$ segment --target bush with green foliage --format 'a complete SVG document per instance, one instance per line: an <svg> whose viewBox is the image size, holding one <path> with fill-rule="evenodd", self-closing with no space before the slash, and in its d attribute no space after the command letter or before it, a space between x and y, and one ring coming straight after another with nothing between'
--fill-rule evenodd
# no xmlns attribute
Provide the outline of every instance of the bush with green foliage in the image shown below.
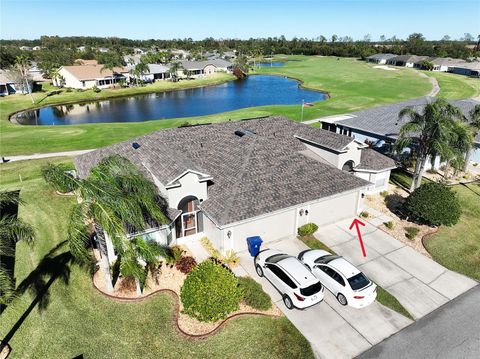
<svg viewBox="0 0 480 359"><path fill-rule="evenodd" d="M422 185L410 194L405 203L405 209L411 217L419 222L437 226L442 225L450 226L455 224L459 221L461 213L461 207L458 199L455 193L449 187L444 184L435 182L429 182Z"/></svg>
<svg viewBox="0 0 480 359"><path fill-rule="evenodd" d="M96 85L92 87L93 92L97 93L101 92L101 91L100 87L99 89Z"/></svg>
<svg viewBox="0 0 480 359"><path fill-rule="evenodd" d="M239 303L242 297L242 293L238 285L238 280L231 271L222 265L212 260L206 260L195 267L188 275L183 284L180 297L184 308L184 313L201 321L212 322L226 318L228 314L239 309Z"/></svg>
<svg viewBox="0 0 480 359"><path fill-rule="evenodd" d="M314 223L308 223L298 228L298 235L302 237L314 234L318 229L318 226Z"/></svg>
<svg viewBox="0 0 480 359"><path fill-rule="evenodd" d="M366 211L362 211L360 214L361 217L363 218L367 218L369 217L369 213Z"/></svg>
<svg viewBox="0 0 480 359"><path fill-rule="evenodd" d="M384 190L386 191L382 191L381 190L380 195L385 198L386 197L388 196L388 191Z"/></svg>
<svg viewBox="0 0 480 359"><path fill-rule="evenodd" d="M71 168L64 164L55 164L49 163L41 168L41 172L42 176L46 182L52 186L55 190L62 193L66 193L71 192L78 188L78 184L71 174L67 172L71 170Z"/></svg>
<svg viewBox="0 0 480 359"><path fill-rule="evenodd" d="M263 291L262 286L257 282L253 279L249 277L238 277L239 287L243 296L243 300L245 304L255 309L260 310L267 310L271 308L271 301L269 295Z"/></svg>
<svg viewBox="0 0 480 359"><path fill-rule="evenodd" d="M419 230L417 227L406 227L405 230L406 231L405 235L408 239L413 240L416 236L418 234Z"/></svg>
<svg viewBox="0 0 480 359"><path fill-rule="evenodd" d="M389 222L384 222L385 227L391 230L392 229L394 228L394 222L392 221L387 221Z"/></svg>

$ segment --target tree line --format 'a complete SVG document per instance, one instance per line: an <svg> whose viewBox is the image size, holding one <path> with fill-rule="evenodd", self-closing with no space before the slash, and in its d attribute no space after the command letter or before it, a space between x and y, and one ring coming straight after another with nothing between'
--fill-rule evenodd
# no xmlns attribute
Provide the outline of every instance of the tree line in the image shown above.
<svg viewBox="0 0 480 359"><path fill-rule="evenodd" d="M71 37L43 36L35 40L0 40L0 67L4 68L13 65L16 57L24 54L29 60L47 64L53 62L58 65L69 65L77 58L101 60L104 53L99 52L98 48L103 47L120 56L133 53L135 48L160 50L165 49L181 49L201 54L207 51L225 52L230 50L234 50L247 56L269 56L273 54L301 55L316 55L365 58L373 54L383 52L441 57L466 58L480 56L480 50L475 38L470 34L466 34L461 39L453 40L447 35L440 40L431 41L426 39L421 33L413 33L405 39L399 39L395 36L388 38L382 35L378 41L372 41L370 35L365 35L362 40L355 41L350 37L333 35L328 38L321 35L313 39L303 38L295 38L288 40L283 36L264 38L251 38L247 40L233 39L220 39L208 38L196 41L190 38L184 39L160 40L155 39L143 40L135 40L112 37ZM41 46L39 51L26 51L20 50L19 46ZM76 49L81 46L85 46L84 52Z"/></svg>

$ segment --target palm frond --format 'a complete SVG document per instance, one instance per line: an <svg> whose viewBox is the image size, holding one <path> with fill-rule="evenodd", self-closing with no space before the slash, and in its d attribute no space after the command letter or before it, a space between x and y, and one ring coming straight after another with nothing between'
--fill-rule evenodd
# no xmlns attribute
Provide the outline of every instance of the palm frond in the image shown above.
<svg viewBox="0 0 480 359"><path fill-rule="evenodd" d="M20 219L13 216L4 216L0 218L0 238L6 239L7 238L15 243L19 241L24 241L28 243L32 243L35 237L35 231L33 227L29 224Z"/></svg>

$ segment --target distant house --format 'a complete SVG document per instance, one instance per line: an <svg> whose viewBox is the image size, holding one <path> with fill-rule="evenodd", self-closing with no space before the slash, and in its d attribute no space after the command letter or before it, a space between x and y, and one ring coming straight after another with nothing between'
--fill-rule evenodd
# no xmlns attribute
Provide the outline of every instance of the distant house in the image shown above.
<svg viewBox="0 0 480 359"><path fill-rule="evenodd" d="M428 56L406 55L399 55L401 56L396 56L387 60L387 64L397 66L410 67L410 68L414 67L416 63L420 62L429 58Z"/></svg>
<svg viewBox="0 0 480 359"><path fill-rule="evenodd" d="M141 56L143 56L139 54L136 54L132 55L126 55L123 57L124 61L127 65L130 65L131 63L135 64L135 65L140 63L141 61Z"/></svg>
<svg viewBox="0 0 480 359"><path fill-rule="evenodd" d="M134 50L133 48L134 54L141 55L145 54L147 52L142 49L138 48L134 48Z"/></svg>
<svg viewBox="0 0 480 359"><path fill-rule="evenodd" d="M37 82L45 81L45 79L43 77L43 73L38 67L37 63L33 61L31 62L31 66L29 70L29 74L32 80L32 81Z"/></svg>
<svg viewBox="0 0 480 359"><path fill-rule="evenodd" d="M214 74L216 72L227 72L232 70L232 64L228 61L221 59L213 59L215 60L199 61L180 61L183 68L178 71L177 76L181 78L187 77L184 73L184 69L190 71L190 77L195 78L207 76Z"/></svg>
<svg viewBox="0 0 480 359"><path fill-rule="evenodd" d="M190 56L190 52L189 52L185 50L171 50L171 54L173 55L173 59L176 60L180 60L187 59L188 56Z"/></svg>
<svg viewBox="0 0 480 359"><path fill-rule="evenodd" d="M98 61L93 59L89 60L81 59L76 59L74 62L75 65L98 65Z"/></svg>
<svg viewBox="0 0 480 359"><path fill-rule="evenodd" d="M35 46L31 49L34 51L37 51L43 49L39 46Z"/></svg>
<svg viewBox="0 0 480 359"><path fill-rule="evenodd" d="M170 78L169 67L161 64L148 64L148 72L143 74L139 79L146 82L154 82L157 80L165 80L169 78ZM129 78L133 79L137 78L131 74L128 74ZM134 68L130 66L129 69L130 69Z"/></svg>
<svg viewBox="0 0 480 359"><path fill-rule="evenodd" d="M468 76L480 78L480 64L479 60L474 62L466 62L459 64L454 65L450 67L448 71L452 73Z"/></svg>
<svg viewBox="0 0 480 359"><path fill-rule="evenodd" d="M348 114L332 116L320 119L323 128L338 133L348 135L362 142L366 140L376 143L375 147L384 152L389 152L393 143L397 140L399 134L399 130L406 121L405 119L399 121L398 115L401 110L408 106L418 109L434 99L427 97L422 97L402 102L381 106ZM450 103L460 109L464 116L468 117L471 110L480 102L472 100L451 100ZM471 160L480 163L480 134L474 139L474 150L472 154ZM427 163L427 169L430 168L430 163ZM441 162L437 158L436 165Z"/></svg>
<svg viewBox="0 0 480 359"><path fill-rule="evenodd" d="M223 58L226 60L232 60L237 58L236 51L225 51L223 54Z"/></svg>
<svg viewBox="0 0 480 359"><path fill-rule="evenodd" d="M98 51L102 53L106 53L109 52L109 49L104 47L100 47L99 49L98 47Z"/></svg>
<svg viewBox="0 0 480 359"><path fill-rule="evenodd" d="M20 46L19 49L23 51L32 51L32 47L26 46Z"/></svg>
<svg viewBox="0 0 480 359"><path fill-rule="evenodd" d="M86 51L86 46L79 46L78 48L77 46L77 51L82 52Z"/></svg>
<svg viewBox="0 0 480 359"><path fill-rule="evenodd" d="M432 71L446 72L452 67L465 63L465 61L461 59L434 57L430 57L426 59L419 61L415 63L414 67L421 68L421 64L423 61L427 61L433 64L433 68Z"/></svg>
<svg viewBox="0 0 480 359"><path fill-rule="evenodd" d="M385 53L380 53L367 57L366 60L367 62L379 64L386 64L388 60L393 58L397 56L398 55L388 53L384 54Z"/></svg>
<svg viewBox="0 0 480 359"><path fill-rule="evenodd" d="M59 78L53 79L53 84L56 86L63 86L78 89L87 89L96 86L100 88L106 88L114 84L126 79L125 75L128 74L128 69L123 67L114 68L113 74L110 69L104 69L102 65L74 65L70 66L62 66L59 70Z"/></svg>
<svg viewBox="0 0 480 359"><path fill-rule="evenodd" d="M18 76L13 72L6 70L0 70L0 96L7 96L13 94L25 94L30 92L33 88L33 81L31 80L28 81L28 88L26 83Z"/></svg>

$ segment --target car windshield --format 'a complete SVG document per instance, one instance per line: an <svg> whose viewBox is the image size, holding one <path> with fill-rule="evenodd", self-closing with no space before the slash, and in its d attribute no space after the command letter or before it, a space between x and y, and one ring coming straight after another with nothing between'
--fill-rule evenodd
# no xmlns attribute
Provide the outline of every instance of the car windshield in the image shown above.
<svg viewBox="0 0 480 359"><path fill-rule="evenodd" d="M318 282L306 288L300 288L300 293L305 296L310 296L315 294L321 291L322 286L321 286L320 282Z"/></svg>
<svg viewBox="0 0 480 359"><path fill-rule="evenodd" d="M350 285L353 290L357 290L365 287L370 284L370 282L366 276L362 273L358 273L358 274L348 279L348 281Z"/></svg>
<svg viewBox="0 0 480 359"><path fill-rule="evenodd" d="M285 254L276 254L271 256L266 259L266 262L272 263L276 263L286 258L290 257L289 255Z"/></svg>
<svg viewBox="0 0 480 359"><path fill-rule="evenodd" d="M328 263L335 259L339 258L339 256L333 255L327 255L320 257L315 260L314 262L317 263Z"/></svg>

